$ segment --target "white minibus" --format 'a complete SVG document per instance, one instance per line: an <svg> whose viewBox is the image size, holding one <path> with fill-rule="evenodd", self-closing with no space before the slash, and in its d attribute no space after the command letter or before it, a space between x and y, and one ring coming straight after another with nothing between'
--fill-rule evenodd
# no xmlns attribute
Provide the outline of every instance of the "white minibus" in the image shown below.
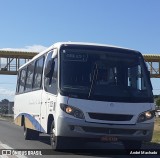
<svg viewBox="0 0 160 158"><path fill-rule="evenodd" d="M24 133L25 139L37 139L40 133L45 133L49 134L52 148L56 150L60 149L64 149L68 147L67 143L73 141L78 143L87 141L110 142L120 141L124 144L125 148L134 149L140 149L143 142L149 142L152 138L154 123L155 108L153 100L152 86L150 80L150 75L142 55L139 51L107 45L89 43L71 42L60 42L54 44L46 50L40 53L21 67L18 72L17 84L14 107L14 120L17 125L24 127Z"/></svg>

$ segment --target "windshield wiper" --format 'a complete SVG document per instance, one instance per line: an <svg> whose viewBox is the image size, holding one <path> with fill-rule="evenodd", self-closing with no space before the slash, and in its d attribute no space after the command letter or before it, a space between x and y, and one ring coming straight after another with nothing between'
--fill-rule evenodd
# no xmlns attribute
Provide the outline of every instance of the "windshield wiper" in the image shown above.
<svg viewBox="0 0 160 158"><path fill-rule="evenodd" d="M88 96L89 99L92 93L93 88L95 84L96 79L97 81L98 71L98 67L96 62L95 64L93 72L93 75L90 88Z"/></svg>

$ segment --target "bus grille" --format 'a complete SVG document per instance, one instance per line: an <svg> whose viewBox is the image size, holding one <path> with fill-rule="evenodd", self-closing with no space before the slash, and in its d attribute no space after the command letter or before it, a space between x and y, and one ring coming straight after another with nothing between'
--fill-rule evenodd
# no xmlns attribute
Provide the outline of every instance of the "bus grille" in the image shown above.
<svg viewBox="0 0 160 158"><path fill-rule="evenodd" d="M94 133L109 134L114 134L127 135L125 134L130 135L131 135L135 133L137 131L133 129L112 129L114 128L111 129L107 128L103 128L91 127L83 126L82 129L86 132Z"/></svg>
<svg viewBox="0 0 160 158"><path fill-rule="evenodd" d="M110 114L96 113L88 113L90 118L100 120L115 121L130 121L132 119L133 115L129 115L119 114Z"/></svg>

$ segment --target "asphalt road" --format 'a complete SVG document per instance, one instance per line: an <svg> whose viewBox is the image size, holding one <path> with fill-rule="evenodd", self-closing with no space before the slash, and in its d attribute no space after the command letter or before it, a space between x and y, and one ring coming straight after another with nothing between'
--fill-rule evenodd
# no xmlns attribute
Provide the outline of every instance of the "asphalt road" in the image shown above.
<svg viewBox="0 0 160 158"><path fill-rule="evenodd" d="M51 148L49 139L49 135L41 134L39 140L25 140L23 134L23 128L16 125L12 122L11 121L3 120L0 119L0 149L16 149L25 151L25 149L33 149L35 150L42 149L45 151L51 152L52 155L47 155L41 156L42 157L56 157L60 158L60 157L64 158L64 156L70 158L74 157L78 158L85 157L106 157L110 158L119 157L123 158L128 157L149 157L147 158L154 157L160 157L160 155L133 155L109 155L103 152L107 149L107 151L112 151L119 152L124 149L123 145L120 143L88 143L84 146L81 146L75 145L71 150L58 152L51 150L47 150ZM152 145L143 145L142 149L155 149L155 151L160 150L160 144L154 145L150 144ZM14 158L18 157L22 158L22 157L26 158L27 157L40 157L40 156L17 156ZM7 158L11 156L9 156L0 156L2 158ZM77 149L81 149L82 150L77 150ZM121 150L116 150L119 149Z"/></svg>

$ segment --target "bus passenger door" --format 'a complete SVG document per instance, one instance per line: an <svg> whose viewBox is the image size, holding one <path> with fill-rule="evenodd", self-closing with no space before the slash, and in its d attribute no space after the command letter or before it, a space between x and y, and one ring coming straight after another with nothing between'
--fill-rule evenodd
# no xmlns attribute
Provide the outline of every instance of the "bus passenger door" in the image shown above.
<svg viewBox="0 0 160 158"><path fill-rule="evenodd" d="M47 56L45 64L44 75L44 90L42 96L41 116L41 124L45 131L47 132L47 128L48 118L49 115L53 115L54 117L55 111L56 102L57 94L57 78L58 64L58 60L55 53L57 51L50 51Z"/></svg>

